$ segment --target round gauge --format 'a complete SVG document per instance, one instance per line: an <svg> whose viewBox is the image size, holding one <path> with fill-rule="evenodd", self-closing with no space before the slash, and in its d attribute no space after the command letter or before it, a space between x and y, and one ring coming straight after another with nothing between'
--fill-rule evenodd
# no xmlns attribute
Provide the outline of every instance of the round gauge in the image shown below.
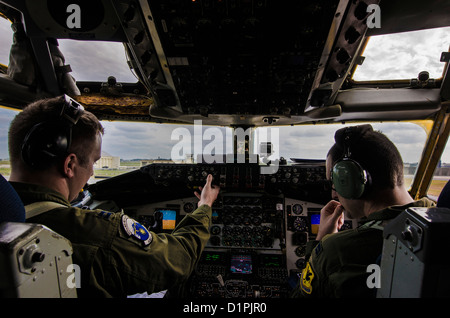
<svg viewBox="0 0 450 318"><path fill-rule="evenodd" d="M292 208L293 213L299 215L297 214L301 214L303 212L303 208L301 204L294 204Z"/></svg>
<svg viewBox="0 0 450 318"><path fill-rule="evenodd" d="M184 204L183 208L186 213L190 213L193 212L194 208L194 204L190 202L188 202Z"/></svg>
<svg viewBox="0 0 450 318"><path fill-rule="evenodd" d="M232 233L232 227L228 226L225 226L223 229L223 234L226 235L231 235Z"/></svg>
<svg viewBox="0 0 450 318"><path fill-rule="evenodd" d="M256 216L257 217L253 217L252 222L255 226L257 226L261 225L262 221L262 219L260 217Z"/></svg>
<svg viewBox="0 0 450 318"><path fill-rule="evenodd" d="M304 244L303 246L299 246L295 249L295 253L298 257L302 257L305 256L306 248L306 247Z"/></svg>
<svg viewBox="0 0 450 318"><path fill-rule="evenodd" d="M227 225L232 224L233 220L233 219L230 215L226 215L222 217L223 221L223 224Z"/></svg>
<svg viewBox="0 0 450 318"><path fill-rule="evenodd" d="M242 228L239 226L237 226L233 228L233 234L236 235L240 235L242 232Z"/></svg>
<svg viewBox="0 0 450 318"><path fill-rule="evenodd" d="M245 238L247 239L244 239L243 243L245 247L252 247L252 240L249 238Z"/></svg>
<svg viewBox="0 0 450 318"><path fill-rule="evenodd" d="M221 228L219 226L215 225L216 226L212 226L211 229L211 233L212 235L216 235L220 234L221 230Z"/></svg>
<svg viewBox="0 0 450 318"><path fill-rule="evenodd" d="M231 237L225 237L223 240L223 244L226 246L232 246L233 244L233 238Z"/></svg>
<svg viewBox="0 0 450 318"><path fill-rule="evenodd" d="M261 227L253 227L252 230L252 234L256 235L260 235L261 233Z"/></svg>
<svg viewBox="0 0 450 318"><path fill-rule="evenodd" d="M262 212L262 208L258 206L256 206L252 208L252 212L256 214L258 214Z"/></svg>
<svg viewBox="0 0 450 318"><path fill-rule="evenodd" d="M301 258L297 260L295 264L296 264L297 268L302 269L304 268L306 263L304 259L302 258Z"/></svg>
<svg viewBox="0 0 450 318"><path fill-rule="evenodd" d="M244 226L243 229L243 233L248 236L251 236L251 232L252 232L251 228L248 226Z"/></svg>
<svg viewBox="0 0 450 318"><path fill-rule="evenodd" d="M297 217L294 219L293 226L296 231L306 232L307 230L307 225L306 220L302 217Z"/></svg>

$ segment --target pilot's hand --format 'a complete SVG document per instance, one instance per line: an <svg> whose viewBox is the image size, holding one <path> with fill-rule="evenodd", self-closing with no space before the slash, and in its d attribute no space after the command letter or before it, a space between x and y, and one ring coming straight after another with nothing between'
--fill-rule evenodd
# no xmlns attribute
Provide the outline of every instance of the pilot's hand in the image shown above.
<svg viewBox="0 0 450 318"><path fill-rule="evenodd" d="M204 187L199 187L200 191L201 189L201 194L197 193L199 192L194 192L194 193L199 200L198 205L199 206L206 204L212 207L213 204L217 197L220 190L220 187L212 185L211 183L213 179L212 175L210 173L207 177L206 183Z"/></svg>
<svg viewBox="0 0 450 318"><path fill-rule="evenodd" d="M324 236L328 234L337 233L339 229L344 223L344 208L338 201L332 200L326 204L321 210L320 215L320 223L316 240L321 240Z"/></svg>

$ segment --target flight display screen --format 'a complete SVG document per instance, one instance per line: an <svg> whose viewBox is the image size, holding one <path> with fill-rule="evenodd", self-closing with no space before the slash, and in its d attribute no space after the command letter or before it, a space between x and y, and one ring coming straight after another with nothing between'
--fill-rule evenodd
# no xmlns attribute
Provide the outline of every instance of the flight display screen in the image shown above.
<svg viewBox="0 0 450 318"><path fill-rule="evenodd" d="M225 261L225 256L223 253L213 252L208 252L204 251L202 255L202 262L209 264L223 264Z"/></svg>
<svg viewBox="0 0 450 318"><path fill-rule="evenodd" d="M239 254L237 255L232 255L231 258L231 263L230 270L232 273L245 274L252 274L252 260L251 255L245 254Z"/></svg>
<svg viewBox="0 0 450 318"><path fill-rule="evenodd" d="M274 268L280 268L282 265L281 256L277 255L262 255L261 258L261 264L263 267Z"/></svg>
<svg viewBox="0 0 450 318"><path fill-rule="evenodd" d="M312 234L317 235L319 226L320 224L320 214L310 214L311 233Z"/></svg>
<svg viewBox="0 0 450 318"><path fill-rule="evenodd" d="M171 230L175 229L176 225L176 218L177 214L176 210L162 209L161 209L158 211L162 213L162 229L165 230Z"/></svg>

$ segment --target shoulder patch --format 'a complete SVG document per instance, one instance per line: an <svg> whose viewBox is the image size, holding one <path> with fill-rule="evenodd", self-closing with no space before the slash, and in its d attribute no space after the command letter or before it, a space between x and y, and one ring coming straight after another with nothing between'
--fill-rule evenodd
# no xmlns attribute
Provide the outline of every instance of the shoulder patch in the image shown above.
<svg viewBox="0 0 450 318"><path fill-rule="evenodd" d="M312 281L315 275L309 262L307 262L306 266L303 270L300 279L300 286L303 292L308 293L306 294L311 294L312 290Z"/></svg>
<svg viewBox="0 0 450 318"><path fill-rule="evenodd" d="M112 215L113 214L112 212L100 211L101 212L96 212L98 217L105 219L109 219Z"/></svg>
<svg viewBox="0 0 450 318"><path fill-rule="evenodd" d="M320 253L321 253L323 248L322 247L322 242L320 241L314 249L314 250L316 254L317 257Z"/></svg>
<svg viewBox="0 0 450 318"><path fill-rule="evenodd" d="M144 246L145 246L149 245L152 241L152 236L150 232L142 225L133 219L128 216L124 214L122 217L122 226L125 231L128 235L129 236L133 237L142 242L143 242Z"/></svg>

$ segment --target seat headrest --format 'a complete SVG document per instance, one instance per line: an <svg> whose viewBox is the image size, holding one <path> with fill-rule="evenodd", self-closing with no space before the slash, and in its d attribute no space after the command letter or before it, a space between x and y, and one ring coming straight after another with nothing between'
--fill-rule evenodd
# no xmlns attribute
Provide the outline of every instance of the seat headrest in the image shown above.
<svg viewBox="0 0 450 318"><path fill-rule="evenodd" d="M0 222L25 222L25 209L23 204L19 196L12 186L1 174L0 176Z"/></svg>

